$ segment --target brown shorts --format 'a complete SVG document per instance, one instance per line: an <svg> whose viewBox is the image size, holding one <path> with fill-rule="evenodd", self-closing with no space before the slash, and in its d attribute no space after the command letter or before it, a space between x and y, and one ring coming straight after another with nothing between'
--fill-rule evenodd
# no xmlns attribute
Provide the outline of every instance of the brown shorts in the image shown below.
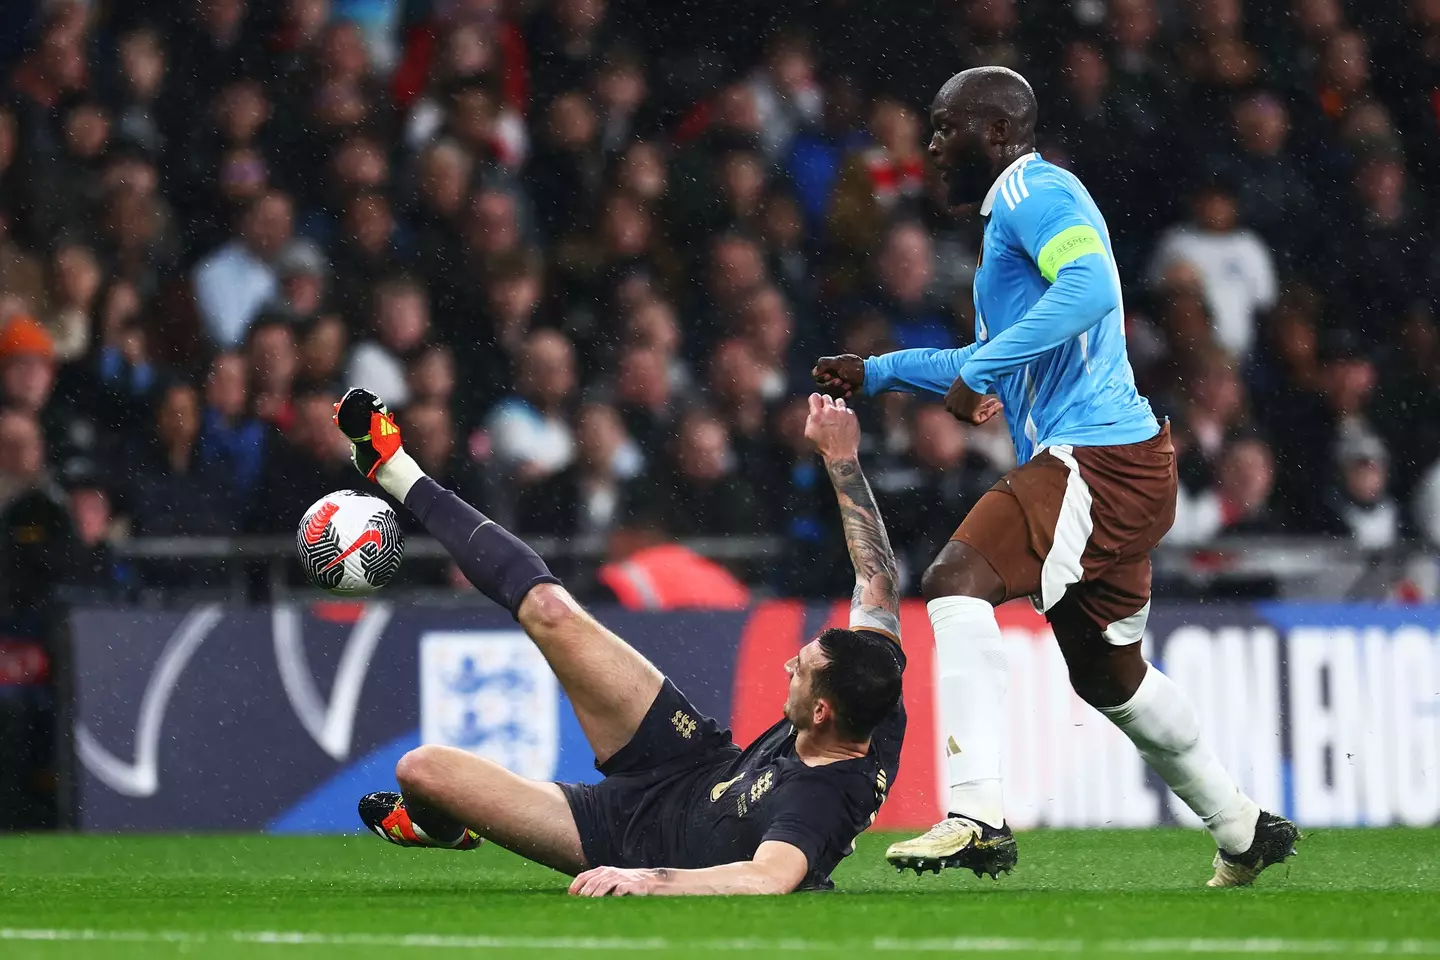
<svg viewBox="0 0 1440 960"><path fill-rule="evenodd" d="M1008 598L1030 596L1039 610L1048 613L1068 591L1102 630L1107 642L1126 645L1141 639L1149 611L1151 579L1150 552L1170 528L1175 518L1177 484L1176 461L1168 422L1153 439L1129 445L1094 447L1051 446L1005 476L979 500L952 537L979 552L1002 578Z"/></svg>

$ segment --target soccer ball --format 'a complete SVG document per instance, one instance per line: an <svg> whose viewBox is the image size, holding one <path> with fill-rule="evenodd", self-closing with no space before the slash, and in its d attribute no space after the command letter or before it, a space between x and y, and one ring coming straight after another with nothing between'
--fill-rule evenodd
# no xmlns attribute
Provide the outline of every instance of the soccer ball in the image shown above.
<svg viewBox="0 0 1440 960"><path fill-rule="evenodd" d="M395 511L384 500L348 489L328 494L312 505L301 519L296 541L298 556L308 578L313 584L337 595L360 596L374 592L388 583L397 571L403 556L403 541Z"/></svg>

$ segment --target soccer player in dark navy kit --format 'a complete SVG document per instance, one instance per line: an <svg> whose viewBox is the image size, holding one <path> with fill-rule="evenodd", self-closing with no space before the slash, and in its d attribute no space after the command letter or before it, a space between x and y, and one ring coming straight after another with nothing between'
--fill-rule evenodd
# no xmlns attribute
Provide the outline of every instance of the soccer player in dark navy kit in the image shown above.
<svg viewBox="0 0 1440 960"><path fill-rule="evenodd" d="M360 817L371 830L398 845L472 849L485 839L574 877L570 893L581 895L772 894L831 887L830 874L873 820L896 776L906 720L900 689L905 659L899 643L897 564L858 458L859 427L844 401L812 396L806 434L824 460L841 508L844 532L857 577L849 629L827 629L784 665L791 678L783 718L742 751L716 721L702 714L640 654L586 613L528 546L427 477L403 449L394 420L378 397L357 387L337 405L336 422L352 443L356 466L414 512L479 590L509 609L548 661L567 694L606 779L594 786L531 781L466 751L425 745L403 756L395 772L403 793L373 793L360 800Z"/></svg>

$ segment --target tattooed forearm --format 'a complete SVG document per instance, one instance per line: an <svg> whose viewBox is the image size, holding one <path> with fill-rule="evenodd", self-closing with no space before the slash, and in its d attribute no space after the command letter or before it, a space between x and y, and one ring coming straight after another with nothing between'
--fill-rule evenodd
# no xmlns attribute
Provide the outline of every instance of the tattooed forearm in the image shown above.
<svg viewBox="0 0 1440 960"><path fill-rule="evenodd" d="M856 576L856 586L852 601L852 625L873 627L898 636L898 565L872 492L857 460L845 459L826 463L827 470L837 494L845 538Z"/></svg>

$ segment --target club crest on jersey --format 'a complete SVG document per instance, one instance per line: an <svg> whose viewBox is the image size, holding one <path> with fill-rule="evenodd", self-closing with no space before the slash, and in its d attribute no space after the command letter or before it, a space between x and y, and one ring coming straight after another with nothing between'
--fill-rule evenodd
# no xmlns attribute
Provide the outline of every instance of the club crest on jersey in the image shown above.
<svg viewBox="0 0 1440 960"><path fill-rule="evenodd" d="M767 771L759 777L758 777L751 787L749 793L750 800L752 803L757 801L772 787L774 779L773 771Z"/></svg>
<svg viewBox="0 0 1440 960"><path fill-rule="evenodd" d="M698 725L696 721L683 711L677 710L670 720L672 725L680 736L687 740L692 737Z"/></svg>

